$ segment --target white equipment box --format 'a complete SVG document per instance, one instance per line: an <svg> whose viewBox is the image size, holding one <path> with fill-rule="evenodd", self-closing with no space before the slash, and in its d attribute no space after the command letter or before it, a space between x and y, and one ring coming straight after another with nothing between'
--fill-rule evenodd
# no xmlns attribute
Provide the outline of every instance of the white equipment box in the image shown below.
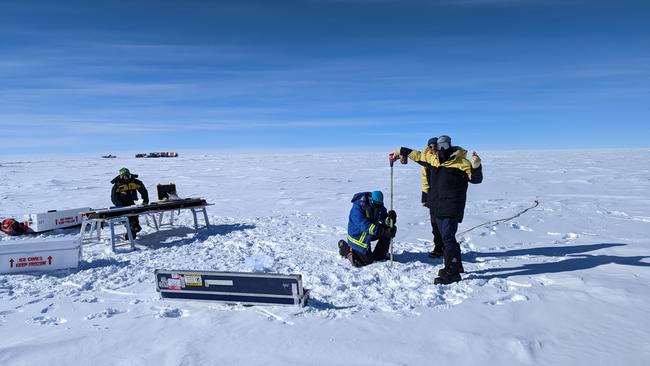
<svg viewBox="0 0 650 366"><path fill-rule="evenodd" d="M24 216L24 224L28 227L28 231L33 232L40 232L63 228L71 227L81 225L82 221L80 213L83 212L93 210L88 207L82 207L84 208L71 209L59 211L54 210L43 213L29 214Z"/></svg>
<svg viewBox="0 0 650 366"><path fill-rule="evenodd" d="M39 271L47 271L70 268L77 268L81 254L81 240L77 237L69 238L32 239L22 240L8 240L0 241L0 274L8 274Z"/></svg>

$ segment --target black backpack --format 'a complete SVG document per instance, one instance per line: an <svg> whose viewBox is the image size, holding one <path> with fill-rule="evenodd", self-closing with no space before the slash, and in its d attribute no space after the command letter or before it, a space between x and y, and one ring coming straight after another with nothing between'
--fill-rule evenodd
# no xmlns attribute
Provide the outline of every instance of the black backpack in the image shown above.
<svg viewBox="0 0 650 366"><path fill-rule="evenodd" d="M26 231L25 226L14 219L8 218L2 221L0 228L1 231L11 236L16 236L24 234Z"/></svg>

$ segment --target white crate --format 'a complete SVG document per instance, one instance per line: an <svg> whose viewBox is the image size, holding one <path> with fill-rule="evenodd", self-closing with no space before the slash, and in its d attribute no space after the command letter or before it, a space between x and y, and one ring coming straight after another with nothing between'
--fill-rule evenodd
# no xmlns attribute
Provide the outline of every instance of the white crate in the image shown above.
<svg viewBox="0 0 650 366"><path fill-rule="evenodd" d="M54 210L43 213L29 214L24 216L24 222L32 232L40 232L63 228L80 225L82 221L80 214L81 212L93 210L87 206L82 208L72 209L58 211Z"/></svg>
<svg viewBox="0 0 650 366"><path fill-rule="evenodd" d="M47 271L70 268L77 268L81 254L81 243L79 237L73 237L69 238L55 238L0 241L0 274L8 274L39 271Z"/></svg>

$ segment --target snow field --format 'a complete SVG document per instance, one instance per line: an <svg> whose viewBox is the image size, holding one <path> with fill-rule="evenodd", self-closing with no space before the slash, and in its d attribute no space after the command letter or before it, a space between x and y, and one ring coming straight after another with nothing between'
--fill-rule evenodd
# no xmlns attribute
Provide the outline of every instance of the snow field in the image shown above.
<svg viewBox="0 0 650 366"><path fill-rule="evenodd" d="M516 213L540 199L539 207L507 223L483 226L461 237L465 271L462 282L448 286L432 285L442 260L428 258L431 236L428 212L420 206L419 168L414 164L395 166L395 208L398 213L398 232L395 242L395 264L379 263L356 269L337 255L336 241L345 237L350 198L358 191L382 189L389 203L389 171L384 154L369 153L358 156L341 154L207 155L169 159L95 159L0 162L0 216L20 216L24 213L81 206L104 207L110 204L110 180L123 165L142 178L154 199L156 183L175 182L182 197L202 197L216 205L209 207L211 229L193 231L190 215L181 216L178 228L156 232L147 226L138 239L138 251L114 254L106 244L86 245L80 269L41 274L0 275L0 331L20 335L0 340L0 363L18 365L29 359L21 352L35 343L45 348L47 355L61 355L81 345L86 351L75 356L79 363L96 363L107 347L115 350L104 364L212 364L216 362L250 364L429 364L434 361L471 364L488 360L502 364L569 364L618 360L630 365L641 364L650 354L647 338L650 265L648 253L650 170L635 164L608 164L610 151L572 152L495 152L482 154L485 183L470 186L465 220L458 231ZM305 286L311 290L309 308L255 307L161 300L155 290L153 272L156 268L301 273ZM337 353L355 338L362 348L383 347L388 353ZM635 150L638 161L650 161L650 150ZM46 235L75 236L75 230L62 230ZM217 347L219 357L208 351ZM22 239L1 237L1 241Z"/></svg>

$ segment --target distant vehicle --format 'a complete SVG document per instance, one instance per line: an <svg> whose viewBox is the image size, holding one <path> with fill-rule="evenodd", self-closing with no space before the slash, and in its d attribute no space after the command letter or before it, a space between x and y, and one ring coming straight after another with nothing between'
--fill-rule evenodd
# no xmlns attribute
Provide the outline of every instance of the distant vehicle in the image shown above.
<svg viewBox="0 0 650 366"><path fill-rule="evenodd" d="M100 157L105 158L116 158L117 156L109 154L110 155L103 155Z"/></svg>
<svg viewBox="0 0 650 366"><path fill-rule="evenodd" d="M154 158L173 157L177 157L179 156L177 152L152 152L147 154L143 153L140 153L135 155L136 158Z"/></svg>

